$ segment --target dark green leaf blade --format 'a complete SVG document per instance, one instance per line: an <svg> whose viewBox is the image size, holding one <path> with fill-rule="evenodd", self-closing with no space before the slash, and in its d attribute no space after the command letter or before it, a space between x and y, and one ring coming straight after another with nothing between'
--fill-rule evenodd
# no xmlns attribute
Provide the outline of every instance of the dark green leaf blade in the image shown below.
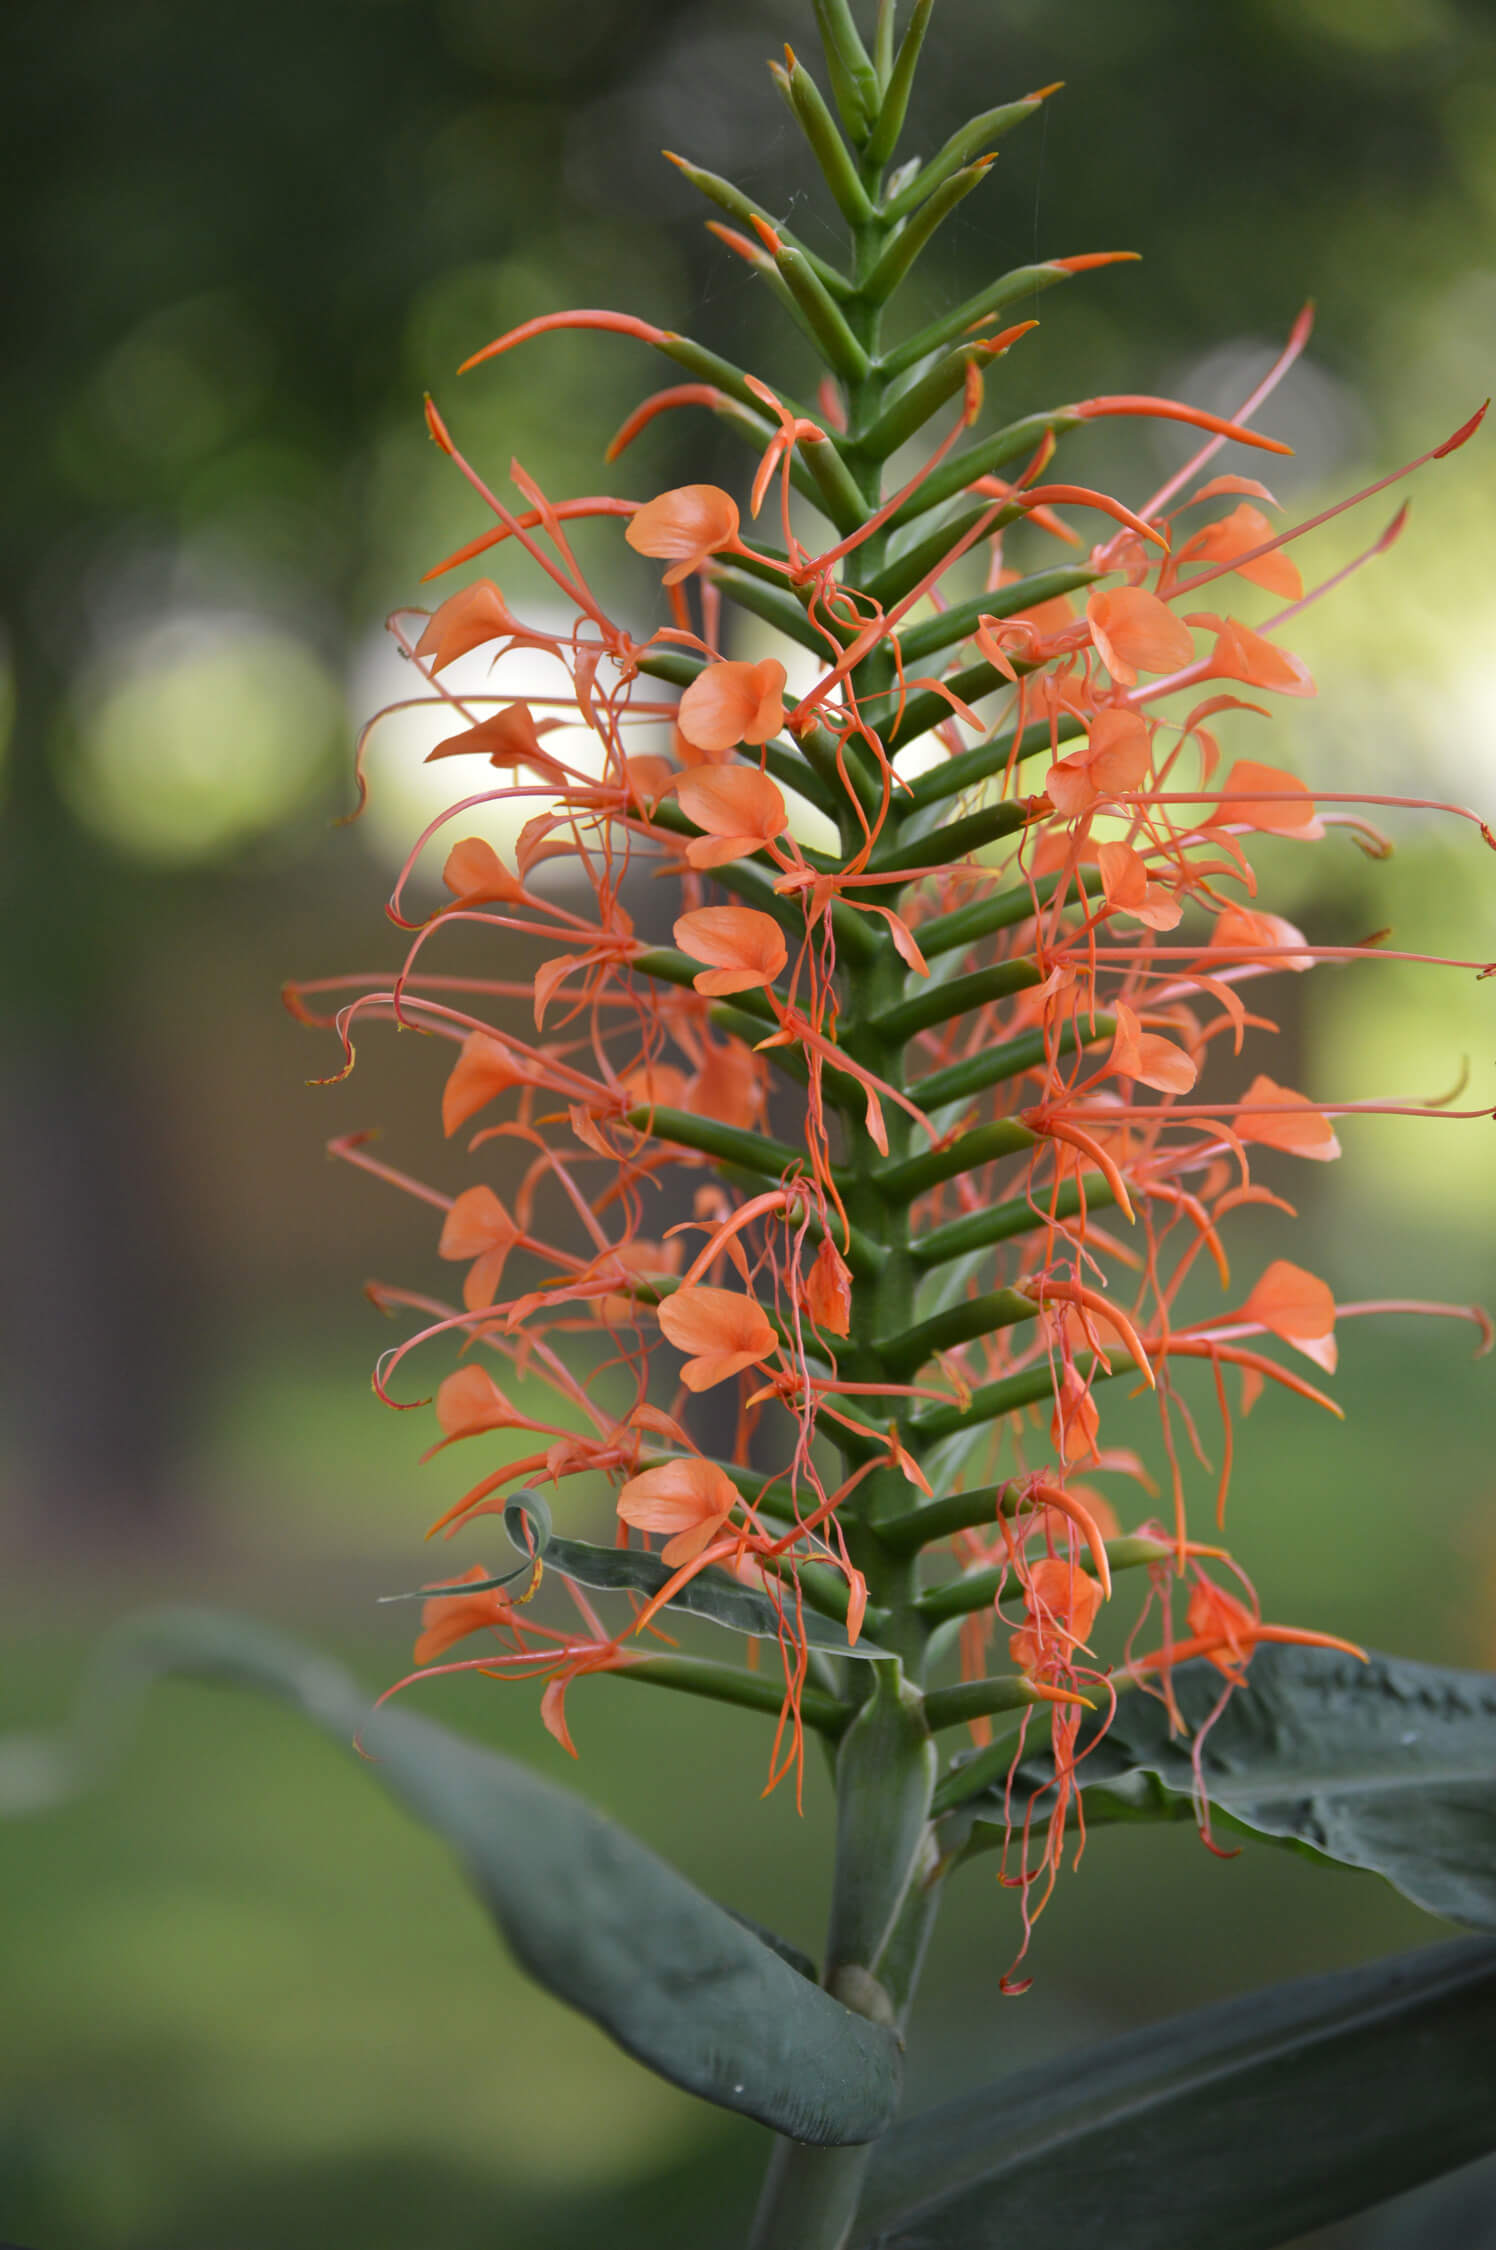
<svg viewBox="0 0 1496 2250"><path fill-rule="evenodd" d="M374 1777L453 1848L521 1966L540 1984L590 2018L639 2061L689 2091L799 2140L830 2146L863 2143L883 2131L898 2100L901 2056L892 2033L849 2010L615 1823L521 1765L473 1745L401 1707L373 1709L340 1666L247 1619L206 1611L180 1609L138 1620L105 1645L88 1685L76 1745L22 1739L0 1742L0 1811L37 1808L70 1794L100 1768L132 1723L145 1688L157 1677L185 1674L266 1692L296 1709L341 1745L364 1751Z"/></svg>
<svg viewBox="0 0 1496 2250"><path fill-rule="evenodd" d="M1254 1655L1246 1687L1233 1695L1205 1738L1199 1768L1221 1826L1282 1842L1333 1863L1378 1873L1423 1909L1475 1929L1496 1930L1496 1676L1431 1666L1374 1653L1366 1665L1338 1652L1290 1645L1264 1645ZM1167 1711L1151 1697L1127 1695L1106 1735L1080 1767L1087 1821L1191 1818L1194 1777L1189 1738L1169 1736ZM1191 1734L1210 1718L1224 1683L1212 1666L1195 1661L1175 1672L1175 1696ZM1020 1784L1041 1784L1042 1767L1027 1767Z"/></svg>
<svg viewBox="0 0 1496 2250"><path fill-rule="evenodd" d="M1496 2148L1496 1942L1459 1940L1364 1968L1296 1981L1182 2017L986 2088L894 2128L876 2153L854 2240L861 2250L1001 2250L1039 2241L1092 2250L1262 2250L1382 2201Z"/></svg>

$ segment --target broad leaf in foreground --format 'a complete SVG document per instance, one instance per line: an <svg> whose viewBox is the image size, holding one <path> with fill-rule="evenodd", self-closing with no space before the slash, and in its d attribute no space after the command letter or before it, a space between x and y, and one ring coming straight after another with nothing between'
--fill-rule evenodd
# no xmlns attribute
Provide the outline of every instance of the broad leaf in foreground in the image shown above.
<svg viewBox="0 0 1496 2250"><path fill-rule="evenodd" d="M895 2127L875 2155L855 2237L860 2250L1000 2250L1041 2242L1092 2250L1262 2250L1362 2209L1496 2149L1496 1942L1460 1940L1360 1969L1296 1981L1188 2015L998 2083Z"/></svg>
<svg viewBox="0 0 1496 2250"><path fill-rule="evenodd" d="M1245 1686L1234 1693L1205 1736L1198 1760L1216 1826L1285 1843L1326 1861L1378 1873L1425 1910L1477 1929L1496 1930L1496 1677L1373 1654L1367 1664L1330 1650L1268 1645L1255 1652ZM1091 1729L1083 1731L1078 1773L1087 1823L1194 1817L1191 1738L1216 1709L1224 1682L1212 1666L1194 1661L1175 1671L1175 1697L1189 1735L1171 1734L1165 1705L1148 1695L1126 1693L1104 1738L1087 1752ZM955 1810L941 1832L946 1848L978 1849L1001 1838L1001 1792L986 1791ZM1036 1759L1021 1769L1015 1804L1047 1778Z"/></svg>
<svg viewBox="0 0 1496 2250"><path fill-rule="evenodd" d="M523 1766L466 1742L430 1721L393 1706L374 1711L343 1669L274 1632L234 1616L183 1609L144 1619L107 1644L88 1687L77 1747L22 1738L0 1743L0 1811L37 1808L71 1793L118 1741L150 1679L184 1673L264 1691L292 1705L337 1742L369 1756L371 1774L453 1847L520 1964L538 1982L588 2016L636 2058L687 2090L802 2141L830 2145L865 2143L884 2129L899 2098L900 2056L893 2034L840 2005L743 1924L608 1819Z"/></svg>

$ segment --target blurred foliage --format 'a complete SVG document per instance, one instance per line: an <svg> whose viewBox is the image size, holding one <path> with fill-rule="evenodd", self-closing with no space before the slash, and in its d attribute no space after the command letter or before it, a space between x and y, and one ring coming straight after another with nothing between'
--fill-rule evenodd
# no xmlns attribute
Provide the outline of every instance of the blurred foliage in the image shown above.
<svg viewBox="0 0 1496 2250"><path fill-rule="evenodd" d="M627 305L753 364L797 365L777 309L710 238L662 143L738 175L816 244L827 225L763 65L784 38L812 47L798 0L76 0L10 0L10 348L0 361L8 469L0 896L24 960L3 996L7 1438L36 1553L17 1585L15 1712L59 1707L92 1624L165 1576L327 1628L378 1682L403 1666L409 1613L369 1606L424 1574L415 1538L442 1496L414 1464L425 1433L381 1414L363 1383L378 1332L355 1295L362 1273L431 1274L424 1216L321 1166L323 1136L380 1119L426 1149L438 1064L413 1041L369 1041L354 1085L301 1097L325 1055L272 1009L281 976L387 960L367 851L325 822L345 806L348 727L388 691L370 639L431 564L477 527L469 495L424 439L419 394L429 385L496 481L512 453L558 493L595 489L606 437L661 373L632 342L554 337L457 383L455 362L502 326L569 301ZM193 2250L213 2244L542 2245L731 2241L751 2192L757 2141L653 2083L517 1979L434 1849L290 1723L173 1689L110 1800L6 1836L0 1862L9 2089L0 2137L0 2230L41 2250ZM1273 420L1300 449L1279 488L1310 503L1439 439L1479 403L1496 343L1496 17L1486 0L942 1L909 145L929 147L973 102L1068 80L927 261L931 303L1022 257L1129 246L1145 258L1054 295L1003 379L1002 404L1140 387L1227 408L1308 295L1320 308L1313 351ZM1345 1337L1346 1430L1268 1398L1244 1435L1235 1526L1269 1608L1419 1655L1496 1664L1489 1392L1464 1365L1464 1335L1359 1327ZM1180 1837L1105 1837L1040 1932L1033 1997L1000 2004L1004 1905L978 1871L944 1929L916 2042L917 2094L1217 1992L1416 1940L1421 1926L1379 1890L1251 1853L1221 1868ZM1334 780L1491 798L1490 443L1431 473L1401 547L1298 635L1324 693L1279 726L1286 756ZM610 1682L579 1708L587 1787L716 1892L810 1946L826 1838L814 1775L803 1828L784 1794L758 1806L763 1740L750 1718L650 1705L651 1757L639 1757L640 1706ZM1496 1196L1486 1134L1354 1125L1319 1223L1340 1294L1480 1288ZM1444 1091L1465 1049L1490 1079L1490 991L1364 968L1317 977L1299 1037L1313 1084L1353 1094ZM1496 953L1483 854L1458 836L1370 870L1346 848L1316 854L1315 932ZM620 490L744 471L715 424L679 417L623 462ZM552 1765L531 1698L453 1684L431 1704ZM1179 455L1110 426L1077 441L1074 474L1134 493ZM1471 2218L1371 2221L1359 2241L1479 2240ZM611 591L639 591L602 530L586 547ZM1336 532L1310 550L1329 570L1354 548Z"/></svg>

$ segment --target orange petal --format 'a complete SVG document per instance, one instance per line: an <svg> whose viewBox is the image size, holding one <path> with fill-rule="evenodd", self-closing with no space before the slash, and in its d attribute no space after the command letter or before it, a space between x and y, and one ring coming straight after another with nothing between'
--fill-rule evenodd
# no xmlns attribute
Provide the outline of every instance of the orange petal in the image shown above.
<svg viewBox="0 0 1496 2250"><path fill-rule="evenodd" d="M1228 515L1194 533L1176 555L1178 565L1190 561L1229 563L1237 555L1258 547L1273 536L1272 526L1262 511L1244 502ZM1264 554L1240 568L1241 576L1288 600L1298 600L1303 593L1302 578L1292 559L1280 551Z"/></svg>
<svg viewBox="0 0 1496 2250"><path fill-rule="evenodd" d="M732 1038L722 1044L705 1043L702 1064L687 1091L684 1104L693 1114L751 1130L762 1118L765 1101L766 1068L749 1046Z"/></svg>
<svg viewBox="0 0 1496 2250"><path fill-rule="evenodd" d="M426 763L454 756L474 754L486 755L494 766L525 766L543 778L564 779L561 766L542 749L539 732L528 705L521 701L507 706L464 732L444 739L427 755Z"/></svg>
<svg viewBox="0 0 1496 2250"><path fill-rule="evenodd" d="M442 1120L445 1134L450 1137L469 1117L510 1086L527 1082L529 1074L518 1066L510 1051L487 1033L479 1031L470 1035L464 1042L457 1061L445 1084L442 1100Z"/></svg>
<svg viewBox="0 0 1496 2250"><path fill-rule="evenodd" d="M1213 947L1260 948L1269 953L1269 966L1298 972L1313 968L1313 957L1308 953L1282 953L1272 949L1305 944L1303 933L1281 916L1234 905L1226 909L1217 919L1210 941Z"/></svg>
<svg viewBox="0 0 1496 2250"><path fill-rule="evenodd" d="M1243 625L1238 619L1219 620L1219 630L1210 665L1210 675L1238 680L1257 687L1302 697L1316 695L1315 681L1301 659Z"/></svg>
<svg viewBox="0 0 1496 2250"><path fill-rule="evenodd" d="M1143 860L1125 843L1114 841L1099 846L1098 861L1107 905L1114 910L1134 912L1146 902L1148 888L1148 876Z"/></svg>
<svg viewBox="0 0 1496 2250"><path fill-rule="evenodd" d="M1118 1023L1111 1055L1111 1066L1119 1075L1130 1078L1161 1092L1185 1093L1193 1087L1199 1072L1195 1063L1182 1049L1162 1037L1143 1032L1136 1014L1123 1003L1116 1003L1114 1011Z"/></svg>
<svg viewBox="0 0 1496 2250"><path fill-rule="evenodd" d="M1333 1374L1337 1358L1334 1330L1336 1308L1332 1292L1325 1282L1289 1261L1276 1260L1264 1271L1243 1308L1245 1316L1258 1322Z"/></svg>
<svg viewBox="0 0 1496 2250"><path fill-rule="evenodd" d="M456 1371L442 1382L436 1395L435 1410L440 1427L448 1438L465 1437L488 1429L513 1426L516 1418L514 1409L490 1374L480 1366L468 1365Z"/></svg>
<svg viewBox="0 0 1496 2250"><path fill-rule="evenodd" d="M471 649L518 629L499 591L491 580L481 579L444 601L430 618L414 650L417 658L432 657L431 672L438 672Z"/></svg>
<svg viewBox="0 0 1496 2250"><path fill-rule="evenodd" d="M465 906L488 902L523 902L525 894L522 884L509 871L491 845L479 837L462 839L449 853L443 869L443 881Z"/></svg>
<svg viewBox="0 0 1496 2250"><path fill-rule="evenodd" d="M1265 1074L1259 1074L1246 1092L1234 1123L1239 1139L1292 1153L1316 1161L1331 1161L1342 1153L1331 1122L1302 1095L1278 1084Z"/></svg>
<svg viewBox="0 0 1496 2250"><path fill-rule="evenodd" d="M775 1331L757 1302L738 1293L714 1287L693 1285L676 1291L661 1304L658 1316L661 1330L677 1349L693 1355L682 1369L682 1382L693 1391L704 1390L762 1360L774 1347Z"/></svg>
<svg viewBox="0 0 1496 2250"><path fill-rule="evenodd" d="M493 1588L466 1597L443 1595L422 1605L422 1622L424 1629L414 1645L414 1661L419 1665L429 1664L457 1642L475 1632L508 1620L511 1604L503 1589ZM457 1586L491 1576L485 1566L476 1562L456 1578L435 1582L428 1592L443 1586Z"/></svg>
<svg viewBox="0 0 1496 2250"><path fill-rule="evenodd" d="M639 1529L676 1534L708 1527L708 1535L723 1521L740 1498L736 1488L724 1471L714 1462L697 1458L662 1463L629 1480L618 1496L617 1513L623 1521ZM666 1548L666 1559L676 1560Z"/></svg>
<svg viewBox="0 0 1496 2250"><path fill-rule="evenodd" d="M1066 1462L1094 1458L1099 1427L1099 1414L1095 1403L1078 1371L1073 1366L1066 1369L1062 1378L1050 1432L1051 1442Z"/></svg>
<svg viewBox="0 0 1496 2250"><path fill-rule="evenodd" d="M439 1256L449 1260L468 1260L498 1249L507 1250L518 1237L518 1230L502 1202L488 1185L476 1185L458 1196L446 1216L438 1246Z"/></svg>
<svg viewBox="0 0 1496 2250"><path fill-rule="evenodd" d="M1321 834L1312 795L1301 780L1284 770L1253 761L1241 760L1234 762L1222 785L1222 802L1207 824L1236 824L1260 831L1310 837ZM1252 791L1264 791L1263 799L1254 799Z"/></svg>
<svg viewBox="0 0 1496 2250"><path fill-rule="evenodd" d="M1093 642L1112 677L1124 685L1134 685L1140 670L1162 675L1183 668L1194 660L1194 644L1188 627L1155 595L1140 587L1124 587L1091 593L1086 606Z"/></svg>
<svg viewBox="0 0 1496 2250"><path fill-rule="evenodd" d="M850 1270L828 1237L823 1237L806 1281L805 1302L812 1318L823 1331L840 1336L847 1336L850 1330L851 1286Z"/></svg>
<svg viewBox="0 0 1496 2250"><path fill-rule="evenodd" d="M789 820L781 792L770 777L749 766L701 766L682 775L676 794L682 810L705 834L687 845L687 858L694 867L707 868L749 855L783 833Z"/></svg>
<svg viewBox="0 0 1496 2250"><path fill-rule="evenodd" d="M726 994L769 985L785 966L788 952L784 935L771 917L753 908L717 907L691 911L676 920L673 933L678 947L693 958L710 964L708 969L694 979L695 989L706 994Z"/></svg>
<svg viewBox="0 0 1496 2250"><path fill-rule="evenodd" d="M720 488L709 484L693 484L664 492L636 511L624 534L629 545L641 554L673 562L663 581L668 587L681 581L709 555L733 544L739 529L739 510L730 496Z"/></svg>
<svg viewBox="0 0 1496 2250"><path fill-rule="evenodd" d="M729 750L741 742L763 744L783 727L783 690L786 678L785 667L776 660L768 659L756 664L723 660L710 664L685 690L678 709L678 726L691 743L707 753Z"/></svg>

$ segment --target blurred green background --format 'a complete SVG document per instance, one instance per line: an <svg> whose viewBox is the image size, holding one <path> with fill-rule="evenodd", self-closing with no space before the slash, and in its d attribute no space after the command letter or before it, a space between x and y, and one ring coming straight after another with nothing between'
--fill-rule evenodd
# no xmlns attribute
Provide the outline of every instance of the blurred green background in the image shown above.
<svg viewBox="0 0 1496 2250"><path fill-rule="evenodd" d="M831 238L763 61L786 38L813 49L801 0L89 0L10 0L10 345L0 364L6 443L0 1143L8 1722L56 1716L106 1621L161 1593L234 1601L320 1638L380 1685L405 1667L411 1614L373 1602L429 1573L419 1533L457 1487L368 1393L367 1365L391 1335L358 1294L366 1274L431 1288L439 1275L423 1213L322 1160L327 1135L380 1121L391 1160L462 1185L432 1126L440 1061L393 1034L368 1038L351 1084L304 1092L330 1055L276 1008L280 980L392 962L382 891L420 810L416 737L392 727L376 753L370 817L345 829L352 733L403 681L380 621L476 523L464 489L423 436L425 387L496 483L513 453L557 496L599 488L601 446L637 398L669 378L629 341L554 338L457 383L456 361L509 323L572 302L629 307L793 382L797 349L747 271L713 244L661 144L737 175L814 243ZM437 1850L348 1765L281 1716L197 1690L167 1689L117 1782L69 1813L0 1831L0 2234L38 2250L470 2250L737 2242L762 2138L658 2084L517 1977ZM1488 390L1496 357L1496 16L1484 0L942 0L908 146L928 150L970 108L1067 80L949 227L927 271L932 300L1033 256L1131 246L1145 259L1044 299L1041 330L1002 378L1014 411L1097 390L1161 389L1229 410L1309 295L1319 324L1270 424L1299 447L1276 489L1309 507L1448 435ZM1464 1329L1391 1322L1344 1333L1343 1430L1284 1399L1264 1400L1240 1449L1232 1535L1270 1610L1420 1657L1496 1665L1496 1415ZM911 2051L914 2100L1209 1997L1439 1935L1377 1886L1253 1851L1222 1864L1174 1834L1101 1836L1039 1930L1032 1995L1001 2002L1013 1910L982 1864L963 1877L938 1944ZM1401 546L1295 631L1322 689L1278 724L1283 760L1326 781L1496 803L1496 449L1487 441L1426 472ZM767 1742L753 1718L639 1701L608 1681L576 1693L581 1785L721 1897L815 1949L827 1849L824 1789L758 1801ZM1238 1241L1245 1274L1289 1249L1347 1296L1496 1294L1490 1128L1351 1123L1345 1164L1307 1184L1307 1238L1270 1215ZM1323 972L1290 1003L1276 1074L1325 1095L1433 1097L1471 1060L1470 1103L1496 1094L1495 984L1393 966ZM1491 861L1465 828L1393 817L1398 857L1372 868L1342 840L1282 866L1274 904L1332 940L1393 924L1403 945L1496 956ZM1344 2244L1496 2241L1496 2195L1475 2178L1339 2233ZM557 1772L530 1690L447 1682L422 1704ZM618 490L744 473L714 424L679 417L624 459ZM1080 439L1067 469L1138 500L1181 455L1172 439L1112 428ZM647 616L654 594L607 528L583 540L601 587ZM1299 551L1328 571L1382 525L1377 504Z"/></svg>

